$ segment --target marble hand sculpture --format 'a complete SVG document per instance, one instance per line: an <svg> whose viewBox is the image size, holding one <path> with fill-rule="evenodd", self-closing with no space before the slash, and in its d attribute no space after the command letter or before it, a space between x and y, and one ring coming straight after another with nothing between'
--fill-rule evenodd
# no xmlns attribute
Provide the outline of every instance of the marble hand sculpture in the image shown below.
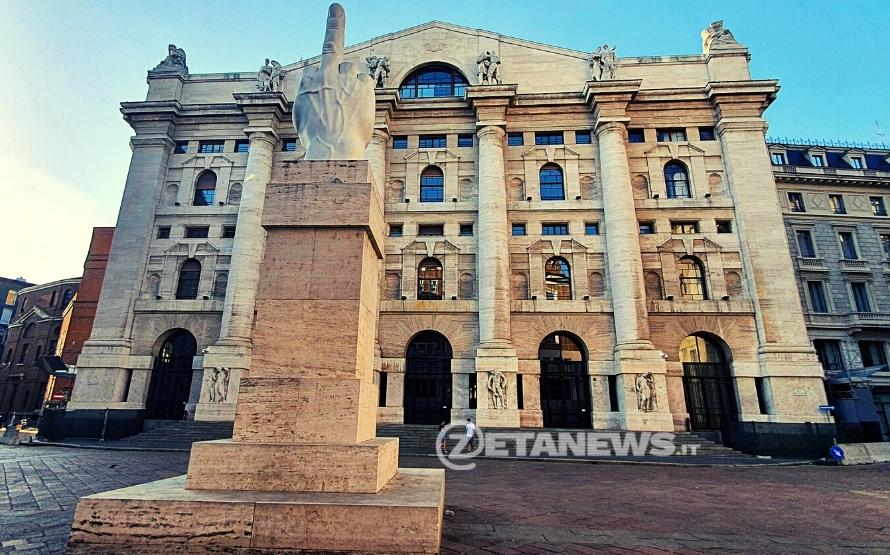
<svg viewBox="0 0 890 555"><path fill-rule="evenodd" d="M364 159L364 151L372 136L375 113L374 81L372 77L352 63L341 61L344 49L345 21L345 9L339 4L333 3L329 10L320 66L316 68L306 68L299 86L293 109L293 122L306 152L305 160L351 160Z"/></svg>

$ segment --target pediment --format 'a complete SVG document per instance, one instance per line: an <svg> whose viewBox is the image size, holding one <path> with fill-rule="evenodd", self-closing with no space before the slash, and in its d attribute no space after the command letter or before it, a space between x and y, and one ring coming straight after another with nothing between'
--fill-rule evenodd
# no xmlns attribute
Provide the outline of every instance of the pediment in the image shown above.
<svg viewBox="0 0 890 555"><path fill-rule="evenodd" d="M234 165L234 161L224 154L196 154L182 161L181 168L206 169L217 168L226 166L230 167Z"/></svg>
<svg viewBox="0 0 890 555"><path fill-rule="evenodd" d="M405 156L405 161L416 161L424 165L435 165L450 161L459 161L461 157L449 149L418 149Z"/></svg>
<svg viewBox="0 0 890 555"><path fill-rule="evenodd" d="M39 307L37 306L33 306L26 312L20 315L10 323L10 327L24 325L28 323L46 320L50 318L49 314Z"/></svg>
<svg viewBox="0 0 890 555"><path fill-rule="evenodd" d="M543 239L535 242L528 246L526 250L530 253L554 253L554 247L552 241Z"/></svg>
<svg viewBox="0 0 890 555"><path fill-rule="evenodd" d="M401 253L406 253L425 254L429 252L428 248L426 243L422 241L413 241L401 249Z"/></svg>
<svg viewBox="0 0 890 555"><path fill-rule="evenodd" d="M683 157L689 157L704 156L706 151L692 144L682 143L659 143L643 152L648 157L658 157L676 159Z"/></svg>
<svg viewBox="0 0 890 555"><path fill-rule="evenodd" d="M444 241L436 241L433 251L434 255L441 255L457 253L461 250L450 242L446 240Z"/></svg>
<svg viewBox="0 0 890 555"><path fill-rule="evenodd" d="M548 146L540 145L536 145L523 152L521 156L524 158L541 161L554 162L559 160L574 159L580 159L579 153L563 145L552 145Z"/></svg>

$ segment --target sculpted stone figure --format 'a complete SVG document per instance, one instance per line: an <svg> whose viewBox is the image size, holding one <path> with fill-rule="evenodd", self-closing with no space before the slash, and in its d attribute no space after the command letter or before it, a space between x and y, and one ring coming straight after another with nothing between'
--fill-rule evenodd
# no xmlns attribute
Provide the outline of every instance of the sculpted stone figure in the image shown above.
<svg viewBox="0 0 890 555"><path fill-rule="evenodd" d="M209 402L214 403L219 403L226 402L230 378L230 369L225 367L213 367L211 375L211 382L208 391Z"/></svg>
<svg viewBox="0 0 890 555"><path fill-rule="evenodd" d="M256 87L259 92L271 92L271 76L272 68L270 64L270 61L267 57L263 66L258 70Z"/></svg>
<svg viewBox="0 0 890 555"><path fill-rule="evenodd" d="M342 62L345 30L345 9L337 3L330 5L320 66L305 68L293 108L293 123L306 150L305 160L355 160L364 158L364 151L372 136L375 111L374 82L371 76L364 72L359 72L354 63Z"/></svg>
<svg viewBox="0 0 890 555"><path fill-rule="evenodd" d="M635 390L637 395L638 409L642 412L651 412L657 410L657 401L654 376L650 371L642 374L638 374L635 380Z"/></svg>
<svg viewBox="0 0 890 555"><path fill-rule="evenodd" d="M588 63L591 71L592 80L597 81L610 80L615 79L617 68L617 60L616 47L604 44L597 47L588 59Z"/></svg>
<svg viewBox="0 0 890 555"><path fill-rule="evenodd" d="M487 388L489 392L489 404L492 409L507 409L507 379L505 374L499 370L488 370L488 381Z"/></svg>
<svg viewBox="0 0 890 555"><path fill-rule="evenodd" d="M274 60L271 60L271 73L269 81L270 87L270 91L274 92L277 91L281 91L282 83L285 77L285 73L283 72L281 64Z"/></svg>
<svg viewBox="0 0 890 555"><path fill-rule="evenodd" d="M186 54L184 50L175 46L174 44L168 45L168 56L157 65L154 69L154 71L180 71L188 74L188 68L186 64Z"/></svg>
<svg viewBox="0 0 890 555"><path fill-rule="evenodd" d="M390 70L388 57L379 57L375 55L371 55L366 58L367 65L369 70L369 73L372 77L376 88L384 88L386 85L386 79L388 78Z"/></svg>
<svg viewBox="0 0 890 555"><path fill-rule="evenodd" d="M738 44L731 31L723 27L723 20L711 22L710 26L701 32L703 46L703 50L706 54L713 45L726 44L733 45Z"/></svg>
<svg viewBox="0 0 890 555"><path fill-rule="evenodd" d="M477 79L479 85L488 84L500 84L500 62L499 57L493 54L489 51L484 51L478 56L476 61L477 65Z"/></svg>

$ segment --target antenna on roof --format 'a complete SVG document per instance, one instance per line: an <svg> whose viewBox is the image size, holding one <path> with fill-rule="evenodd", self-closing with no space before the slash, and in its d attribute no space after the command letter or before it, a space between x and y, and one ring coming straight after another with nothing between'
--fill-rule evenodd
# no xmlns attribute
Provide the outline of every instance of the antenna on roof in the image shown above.
<svg viewBox="0 0 890 555"><path fill-rule="evenodd" d="M884 140L885 134L880 127L878 121L875 121L875 133L878 137L880 141L881 145L884 145Z"/></svg>

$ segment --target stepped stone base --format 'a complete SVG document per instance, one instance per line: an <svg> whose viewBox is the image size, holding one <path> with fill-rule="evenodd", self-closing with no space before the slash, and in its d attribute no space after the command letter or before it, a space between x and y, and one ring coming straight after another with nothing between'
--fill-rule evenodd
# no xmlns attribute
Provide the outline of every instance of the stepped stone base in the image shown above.
<svg viewBox="0 0 890 555"><path fill-rule="evenodd" d="M435 553L439 550L444 502L444 471L440 469L399 469L395 477L377 494L334 493L288 493L185 490L185 475L85 497L77 506L68 547L70 554L228 553L242 554L272 551L277 554L312 552Z"/></svg>

